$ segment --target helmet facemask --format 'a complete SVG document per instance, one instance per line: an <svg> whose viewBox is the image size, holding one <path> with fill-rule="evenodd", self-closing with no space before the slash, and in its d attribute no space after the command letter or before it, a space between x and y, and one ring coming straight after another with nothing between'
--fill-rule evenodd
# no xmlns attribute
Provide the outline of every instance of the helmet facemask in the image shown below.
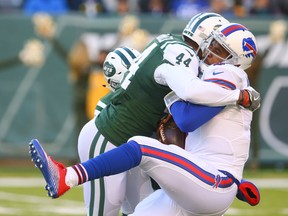
<svg viewBox="0 0 288 216"><path fill-rule="evenodd" d="M203 43L202 49L204 53L202 60L204 62L208 55L211 54L216 57L220 59L220 62L226 63L230 63L232 64L234 58L238 58L236 54L224 44L218 41L217 39L210 36L208 40L205 41L205 43ZM224 57L221 56L215 52L211 49L217 43L223 48L227 51L228 55Z"/></svg>
<svg viewBox="0 0 288 216"><path fill-rule="evenodd" d="M257 54L257 50L256 41L254 35L245 27L239 24L235 23L230 23L220 27L220 28L212 32L211 35L207 41L203 46L204 54L204 58L202 58L202 61L207 63L207 58L209 54L212 54L218 58L221 59L221 63L227 63L239 67L244 70L250 67ZM211 51L211 47L213 47L213 43L217 43L230 54L226 58L222 58L215 52Z"/></svg>
<svg viewBox="0 0 288 216"><path fill-rule="evenodd" d="M230 63L233 61L234 55L233 50L231 53L231 50L226 47L222 46L216 39L211 36L204 42L202 47L203 51L203 55L201 60L200 63L200 67L202 74L206 67L207 67L212 64L225 63ZM207 61L208 56L213 56L213 58L214 58L212 62L208 60ZM216 56L216 60L215 58Z"/></svg>

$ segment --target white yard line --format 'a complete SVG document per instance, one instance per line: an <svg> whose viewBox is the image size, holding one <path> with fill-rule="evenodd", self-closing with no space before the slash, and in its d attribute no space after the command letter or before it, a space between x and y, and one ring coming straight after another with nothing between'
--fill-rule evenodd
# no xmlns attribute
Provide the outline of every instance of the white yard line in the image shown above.
<svg viewBox="0 0 288 216"><path fill-rule="evenodd" d="M283 178L267 179L258 179L254 178L256 179L250 179L248 180L252 182L259 188L288 188L288 180L287 178Z"/></svg>
<svg viewBox="0 0 288 216"><path fill-rule="evenodd" d="M268 213L270 212L267 212L267 209L258 209L260 208L255 209L251 208L247 209L242 209L230 208L225 214L225 216L231 216L235 215L238 216L249 215L253 216L260 215L258 216L264 215L273 215L277 213L277 214L281 213L281 215L287 215L282 211L285 209L281 210L280 208L277 212L271 212L271 214Z"/></svg>
<svg viewBox="0 0 288 216"><path fill-rule="evenodd" d="M267 215L267 213L270 215L279 214L281 213L281 215L288 215L287 209L280 209L276 212L274 211L269 214L269 212L267 212L267 209L262 209L258 208L253 209L253 208L246 209L242 209L230 208L225 214L225 216L234 216L232 215L239 216L244 216L242 215L249 216L255 216Z"/></svg>
<svg viewBox="0 0 288 216"><path fill-rule="evenodd" d="M19 209L11 208L3 206L2 207L0 203L0 215L21 215L21 210Z"/></svg>
<svg viewBox="0 0 288 216"><path fill-rule="evenodd" d="M13 201L17 200L17 202L28 203L42 203L45 205L47 205L56 204L55 200L46 198L47 197L42 197L38 196L30 195L19 194L7 192L1 192L0 190L0 200L4 200ZM62 199L58 199L57 202L57 204L61 204L63 206L68 206L66 207L73 206L78 207L83 205L83 202L81 201L74 201Z"/></svg>
<svg viewBox="0 0 288 216"><path fill-rule="evenodd" d="M45 186L45 182L44 178L36 177L33 178L29 177L0 177L0 187L40 187Z"/></svg>
<svg viewBox="0 0 288 216"><path fill-rule="evenodd" d="M282 209L281 213L285 215L288 215L288 208L284 208L286 209Z"/></svg>
<svg viewBox="0 0 288 216"><path fill-rule="evenodd" d="M0 215L21 215L23 210L18 208L1 205L2 202L7 201L13 201L17 200L17 202L27 203L27 205L33 206L35 213L43 213L59 215L85 215L86 209L85 211L84 202L80 201L75 201L60 199L55 202L54 200L43 197L31 195L19 194L4 192L0 192ZM15 187L44 187L45 183L44 179L40 177L22 177L0 177L0 188ZM277 179L260 179L248 179L260 188L271 188L288 189L288 179L279 178ZM254 216L263 215L268 210L263 210L263 212L259 208L255 209L244 209L230 208L225 215L230 216L248 215ZM288 208L283 209L279 209L279 213L284 215L288 215Z"/></svg>
<svg viewBox="0 0 288 216"><path fill-rule="evenodd" d="M3 187L40 187L45 186L45 183L44 178L38 177L32 177L34 178L28 177L0 177L0 188ZM288 179L286 178L265 179L254 178L248 180L252 182L259 188L288 188Z"/></svg>
<svg viewBox="0 0 288 216"><path fill-rule="evenodd" d="M37 215L37 212L41 212L44 213L62 215L60 214L71 215L85 215L86 210L85 209L84 202L80 201L74 201L62 199L58 199L57 202L54 200L43 197L31 195L15 194L16 193L2 192L0 191L0 215L20 215L23 211L22 209L18 209L12 206L10 207L1 204L2 203L6 201L16 202L15 201L15 200L18 202L25 203L25 205L29 205L33 206L33 210Z"/></svg>

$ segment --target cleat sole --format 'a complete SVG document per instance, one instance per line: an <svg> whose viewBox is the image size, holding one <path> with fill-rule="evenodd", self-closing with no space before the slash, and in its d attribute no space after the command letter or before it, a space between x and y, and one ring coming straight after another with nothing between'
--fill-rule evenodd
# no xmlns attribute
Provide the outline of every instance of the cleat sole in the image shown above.
<svg viewBox="0 0 288 216"><path fill-rule="evenodd" d="M31 160L33 161L35 165L41 172L44 177L47 184L45 188L47 191L48 189L48 195L53 198L57 198L58 197L56 183L51 173L50 174L49 166L48 157L38 140L35 139L31 141L29 145L30 149Z"/></svg>

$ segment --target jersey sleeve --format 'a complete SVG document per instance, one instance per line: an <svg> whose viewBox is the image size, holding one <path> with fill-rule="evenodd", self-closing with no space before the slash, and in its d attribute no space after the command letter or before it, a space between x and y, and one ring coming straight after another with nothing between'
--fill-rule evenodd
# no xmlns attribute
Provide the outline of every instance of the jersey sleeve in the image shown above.
<svg viewBox="0 0 288 216"><path fill-rule="evenodd" d="M216 84L221 87L225 89L231 90L247 88L249 86L250 86L247 75L243 70L239 68L229 64L217 64L211 66L206 69L202 77L203 82L204 81L209 82Z"/></svg>
<svg viewBox="0 0 288 216"><path fill-rule="evenodd" d="M173 65L178 66L184 67L196 76L198 76L199 60L199 59L194 50L188 47L178 43L174 44L173 43L168 45L167 46L163 51L163 58ZM177 72L179 71L174 71Z"/></svg>
<svg viewBox="0 0 288 216"><path fill-rule="evenodd" d="M173 103L171 107L170 106L171 115L172 115L175 122L182 132L191 132L195 130L207 122L224 109L224 106L215 107L211 107L207 106L194 104L182 101L178 101L174 103Z"/></svg>
<svg viewBox="0 0 288 216"><path fill-rule="evenodd" d="M232 90L232 91L210 82L204 82L201 80L193 73L188 69L182 66L175 66L167 64L162 64L156 69L156 73L159 79L164 80L169 87L182 99L192 103L205 105L212 106L216 106L235 105L239 97L240 91L239 89Z"/></svg>
<svg viewBox="0 0 288 216"><path fill-rule="evenodd" d="M110 101L114 93L113 92L109 92L109 93L105 95L105 96L100 99L96 105L94 112L94 117L98 115L102 110L103 109L105 108Z"/></svg>
<svg viewBox="0 0 288 216"><path fill-rule="evenodd" d="M188 70L193 74L198 77L199 60L194 50L181 43L174 43L176 42L172 43L164 44L165 48L163 48L163 64L166 65L168 61L168 63L175 66L180 66ZM157 67L154 74L154 78L157 83L163 85L168 85L165 79L162 79L161 74L157 74L162 71L161 70L157 70ZM176 70L171 70L172 74L171 74L174 78L178 76L177 73L179 72ZM160 67L161 69L161 64Z"/></svg>

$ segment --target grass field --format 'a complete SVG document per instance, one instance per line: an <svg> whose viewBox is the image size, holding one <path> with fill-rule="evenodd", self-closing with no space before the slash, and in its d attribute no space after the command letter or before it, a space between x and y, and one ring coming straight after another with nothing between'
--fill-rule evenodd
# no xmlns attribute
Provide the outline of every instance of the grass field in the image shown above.
<svg viewBox="0 0 288 216"><path fill-rule="evenodd" d="M52 215L71 216L85 215L85 211L82 194L82 186L73 189L59 199L53 200L47 196L44 187L45 183L37 169L31 166L31 167L18 168L12 167L5 168L0 166L0 215L31 216L48 216ZM259 205L255 207L251 207L247 203L241 202L236 199L231 207L225 215L228 216L242 216L246 215L257 216L288 216L288 203L287 199L288 195L288 171L277 172L273 170L249 171L248 169L245 173L245 179L253 179L260 189L261 196L261 200Z"/></svg>

